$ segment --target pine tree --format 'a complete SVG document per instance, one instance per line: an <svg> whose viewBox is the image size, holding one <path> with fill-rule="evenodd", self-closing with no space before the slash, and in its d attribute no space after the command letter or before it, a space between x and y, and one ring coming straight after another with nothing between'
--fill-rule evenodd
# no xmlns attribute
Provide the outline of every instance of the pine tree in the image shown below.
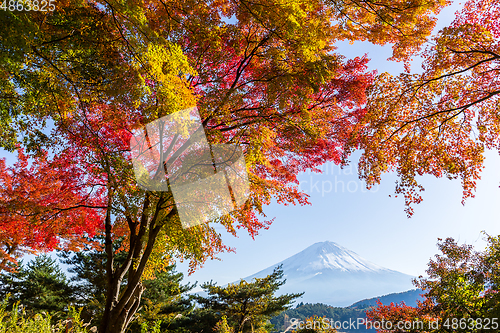
<svg viewBox="0 0 500 333"><path fill-rule="evenodd" d="M105 278L106 274L106 261L107 257L105 252L96 250L87 245L83 250L78 252L64 251L58 252L58 256L61 258L63 263L69 266L68 271L74 275L69 279L75 287L75 292L79 306L83 307L82 316L85 320L92 320L96 322L100 319L104 310L106 290L107 282ZM121 263L121 256L117 255L114 264L116 265ZM119 247L119 243L114 244L115 251Z"/></svg>
<svg viewBox="0 0 500 333"><path fill-rule="evenodd" d="M283 276L283 271L280 265L274 269L273 273L263 278L257 278L253 281L249 282L242 280L238 283L230 284L225 287L218 286L212 282L203 284L202 287L208 293L208 297L204 297L197 295L195 298L202 308L198 313L200 319L202 314L206 317L212 316L211 322L220 322L223 316L227 316L227 323L236 333L256 332L271 329L269 319L285 310L289 308L295 299L303 295L303 293L286 294L279 296L275 296L280 286L284 285L287 280L282 280Z"/></svg>
<svg viewBox="0 0 500 333"><path fill-rule="evenodd" d="M23 306L28 313L38 313L43 311L53 316L55 320L59 319L62 315L75 301L74 290L70 285L64 273L59 266L56 260L45 254L36 257L24 267L22 263L17 266L17 270L13 272L9 272L0 274L0 298L4 300L8 297L8 304L11 306L18 302Z"/></svg>
<svg viewBox="0 0 500 333"><path fill-rule="evenodd" d="M130 332L141 332L141 324L152 328L158 321L162 321L163 326L169 326L174 318L179 314L183 315L192 310L193 306L191 300L182 296L187 292L193 289L196 285L182 284L183 274L175 271L176 265L169 265L165 269L149 279L143 279L142 284L144 289L139 310L129 329ZM88 247L83 251L76 252L62 251L58 255L63 258L62 262L69 265L68 271L75 275L70 279L74 283L79 305L83 307L82 316L86 321L98 322L102 315L104 310L107 287L105 278L106 272L107 257L105 252ZM125 252L119 252L121 244L119 241L113 244L116 259L112 264L119 265L123 263ZM127 282L125 277L122 286Z"/></svg>
<svg viewBox="0 0 500 333"><path fill-rule="evenodd" d="M137 320L130 325L129 332L140 332L139 326L145 324L149 327L155 327L153 326L161 320L161 331L178 329L183 330L182 323L184 321L178 319L183 317L194 309L191 298L185 297L185 294L194 288L196 284L181 284L183 277L183 273L178 273L175 271L176 265L170 265L163 271L155 274L155 278L143 281L144 288L145 288L141 301L141 309L138 311Z"/></svg>

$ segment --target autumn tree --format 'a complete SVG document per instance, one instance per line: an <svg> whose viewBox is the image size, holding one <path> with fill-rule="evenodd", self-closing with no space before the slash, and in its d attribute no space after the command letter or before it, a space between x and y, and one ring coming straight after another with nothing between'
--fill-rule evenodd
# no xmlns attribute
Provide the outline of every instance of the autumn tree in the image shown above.
<svg viewBox="0 0 500 333"><path fill-rule="evenodd" d="M424 189L418 182L417 177L426 174L453 179L461 178L464 200L472 196L483 166L485 150L499 148L500 120L498 111L500 87L499 75L500 65L500 31L497 23L500 18L500 3L495 0L468 0L457 14L451 25L442 29L430 39L424 51L419 54L423 60L423 73L413 75L409 70L395 77L387 73L378 75L368 94L364 131L359 132L360 142L355 142L350 146L364 149L359 165L361 177L370 185L379 183L382 172L395 171L400 178L395 191L404 195L408 216L413 213L412 203L419 203L422 199L420 192Z"/></svg>
<svg viewBox="0 0 500 333"><path fill-rule="evenodd" d="M204 132L211 144L236 144L242 147L250 180L250 198L236 210L215 220L233 234L242 227L252 236L271 223L264 218L263 206L275 200L283 204L306 204L308 198L298 190L296 174L329 161L340 163L346 158L345 144L357 142L356 135L362 128L366 88L372 83L374 73L366 72L367 56L347 60L335 51L337 42L363 40L378 44L393 44L395 60L403 60L416 53L431 31L440 9L447 4L447 0L370 2L346 1L232 1L156 0L126 2L116 1L59 0L54 11L0 11L0 88L1 147L17 152L18 160L12 167L0 161L0 258L3 269L12 269L16 259L24 253L62 248L77 251L89 244L106 252L106 302L99 332L123 332L136 315L144 288L143 282L168 267L174 257L189 260L192 270L221 251L230 250L210 224L202 224L189 228L182 227L171 191L144 190L137 185L131 162L130 140L134 131L162 117L193 106L198 107ZM97 235L103 238L102 243L87 241ZM114 248L117 239L124 239L121 249ZM117 260L118 253L126 253L123 261Z"/></svg>
<svg viewBox="0 0 500 333"><path fill-rule="evenodd" d="M106 275L106 253L100 249L86 244L79 252L61 251L58 254L62 263L66 264L71 275L70 281L75 287L75 296L79 306L83 308L82 317L87 321L93 320L93 322L97 322L102 316L104 308L107 285L106 280L102 277ZM118 263L122 263L124 258L123 254L116 254L114 260Z"/></svg>
<svg viewBox="0 0 500 333"><path fill-rule="evenodd" d="M76 252L61 251L57 254L62 258L61 262L68 265L68 271L71 275L70 280L76 304L82 309L81 316L84 321L98 323L104 313L107 284L103 278L106 274L106 265L107 257L105 252L98 248L87 245L83 250ZM160 272L156 273L154 279L142 280L145 290L141 298L141 311L137 312L137 317L129 331L140 331L140 324L145 323L151 326L160 319L166 325L178 314L184 314L192 309L192 301L184 295L196 286L191 284L182 284L183 274L175 271L175 265L170 265ZM115 262L121 265L126 258L126 253L118 251L120 242L115 242ZM121 289L126 285L126 278L122 284Z"/></svg>
<svg viewBox="0 0 500 333"><path fill-rule="evenodd" d="M424 301L418 301L417 307L411 307L404 304L392 304L384 306L380 302L377 307L367 311L367 317L372 321L382 322L382 320L392 323L392 329L380 330L380 332L398 332L396 326L397 322L423 322L422 327L412 329L407 332L482 332L488 330L498 330L500 323L498 323L499 304L500 272L498 268L498 262L500 254L500 238L487 236L488 246L486 250L481 252L475 251L472 246L466 244L460 245L451 238L439 241L438 246L442 254L435 256L435 260L431 260L427 272L428 277L420 277L414 281L415 286L423 290Z"/></svg>

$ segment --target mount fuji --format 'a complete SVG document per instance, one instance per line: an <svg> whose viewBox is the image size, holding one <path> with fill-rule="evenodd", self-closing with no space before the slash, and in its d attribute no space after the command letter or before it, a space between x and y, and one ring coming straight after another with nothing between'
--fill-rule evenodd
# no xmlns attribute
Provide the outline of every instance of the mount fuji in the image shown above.
<svg viewBox="0 0 500 333"><path fill-rule="evenodd" d="M355 253L333 242L326 241L313 244L304 250L243 280L249 281L254 278L267 276L272 273L276 266L281 265L287 283L280 288L279 293L293 293L306 292L298 301L308 303L323 303L335 306L347 306L359 300L407 290L414 288L411 282L413 277L402 273L379 266L364 259Z"/></svg>

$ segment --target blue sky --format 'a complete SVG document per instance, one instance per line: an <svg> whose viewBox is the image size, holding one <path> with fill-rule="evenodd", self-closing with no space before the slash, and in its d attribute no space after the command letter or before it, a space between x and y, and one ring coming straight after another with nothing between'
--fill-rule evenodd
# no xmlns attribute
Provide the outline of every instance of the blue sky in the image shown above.
<svg viewBox="0 0 500 333"><path fill-rule="evenodd" d="M275 221L268 230L264 230L254 239L242 232L238 238L223 234L224 243L236 248L236 253L220 254L221 261L210 261L187 280L204 282L212 279L222 285L243 278L289 257L316 242L333 241L355 252L374 263L415 276L424 274L430 258L437 253L436 243L438 238L452 237L462 243L473 244L478 249L484 248L485 243L481 231L494 235L500 234L500 226L498 222L500 195L500 158L496 152L487 152L486 167L477 187L476 197L467 201L465 207L461 205L461 188L459 180L437 179L430 176L422 176L422 183L426 189L423 195L424 201L415 207L414 217L408 219L404 210L404 202L402 198L389 197L394 191L395 176L391 174L384 175L380 186L368 191L357 177L355 164L343 170L334 165L329 165L328 173L318 174L303 174L300 178L302 187L310 196L311 206L282 206L274 203L265 210L268 217L276 217ZM178 269L185 272L185 265L181 264Z"/></svg>

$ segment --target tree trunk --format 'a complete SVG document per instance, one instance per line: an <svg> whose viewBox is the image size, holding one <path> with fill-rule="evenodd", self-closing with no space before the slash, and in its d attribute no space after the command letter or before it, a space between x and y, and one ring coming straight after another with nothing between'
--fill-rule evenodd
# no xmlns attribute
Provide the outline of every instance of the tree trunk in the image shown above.
<svg viewBox="0 0 500 333"><path fill-rule="evenodd" d="M107 315L104 316L99 328L99 332L108 333L120 333L124 332L134 317L139 308L142 294L144 289L140 282L134 285L136 286L127 285L127 288L134 288L134 291L131 298L127 301L123 307L116 306L120 302L115 302L116 304L110 308L106 307Z"/></svg>
<svg viewBox="0 0 500 333"><path fill-rule="evenodd" d="M140 306L141 298L144 288L141 282L141 277L151 253L162 224L157 224L157 218L162 205L165 201L164 197L160 197L152 214L147 212L150 207L150 194L146 193L142 209L142 214L140 222L134 222L132 218L127 216L130 234L129 247L126 260L120 267L114 268L114 258L115 254L113 248L111 216L111 210L109 208L105 222L105 247L107 255L106 275L107 281L107 287L105 309L103 317L98 330L99 333L123 333L133 319ZM174 207L166 217L167 221L178 212ZM127 276L125 288L122 288L122 283L126 275ZM133 261L138 266L132 265Z"/></svg>

